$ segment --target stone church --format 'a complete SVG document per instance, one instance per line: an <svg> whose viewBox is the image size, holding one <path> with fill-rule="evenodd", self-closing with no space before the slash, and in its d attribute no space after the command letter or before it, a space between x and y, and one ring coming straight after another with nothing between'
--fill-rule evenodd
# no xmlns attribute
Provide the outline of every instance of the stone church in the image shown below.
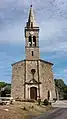
<svg viewBox="0 0 67 119"><path fill-rule="evenodd" d="M35 19L32 6L31 4L30 8L28 21L27 22L24 31L25 29L25 49L26 59L24 60L22 60L13 64L12 65L12 81L11 96L15 99L17 98L25 100L29 99L33 99L37 100L40 99L42 100L46 99L53 100L51 99L55 98L55 88L52 69L53 64L50 62L40 59L39 46L39 27L36 22Z"/></svg>

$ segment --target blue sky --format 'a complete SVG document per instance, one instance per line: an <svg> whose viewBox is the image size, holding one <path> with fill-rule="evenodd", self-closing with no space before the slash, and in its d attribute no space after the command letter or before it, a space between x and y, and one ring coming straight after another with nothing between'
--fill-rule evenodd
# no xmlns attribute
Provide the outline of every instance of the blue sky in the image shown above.
<svg viewBox="0 0 67 119"><path fill-rule="evenodd" d="M25 24L27 21L29 10L30 5L32 2L34 10L36 18L36 20L40 27L39 42L40 40L40 57L43 59L54 63L53 70L54 74L54 78L62 78L67 85L67 0L1 0L0 3L0 81L11 82L11 73L12 69L11 64L17 61L22 60L25 58L25 46L24 30Z"/></svg>

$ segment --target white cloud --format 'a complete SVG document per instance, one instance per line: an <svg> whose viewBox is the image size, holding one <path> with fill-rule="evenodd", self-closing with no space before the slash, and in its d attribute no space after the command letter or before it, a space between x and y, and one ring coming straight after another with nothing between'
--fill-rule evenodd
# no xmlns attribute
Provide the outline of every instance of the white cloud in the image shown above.
<svg viewBox="0 0 67 119"><path fill-rule="evenodd" d="M18 24L14 26L10 26L10 25L4 30L0 32L0 43L10 43L8 44L15 43L24 43L24 30L22 25L20 23L18 26Z"/></svg>
<svg viewBox="0 0 67 119"><path fill-rule="evenodd" d="M64 72L67 73L67 69L64 69Z"/></svg>
<svg viewBox="0 0 67 119"><path fill-rule="evenodd" d="M66 74L67 70L67 69L64 70L63 65L61 70L61 66L60 61L62 58L62 61L65 55L66 59L67 59L66 53L67 55L67 0L43 0L43 3L42 0L32 0L34 10L36 15L36 17L40 27L40 43L41 53L42 51L44 55L46 51L46 55L47 54L51 54L51 56L49 55L48 60L50 59L56 62L54 62L54 63L57 68L55 68L55 77L64 77L66 80L67 78ZM30 2L31 0L0 0L0 45L2 42L2 44L6 43L7 44L16 44L14 45L21 43L25 45L24 42L25 41L24 34L24 29L25 23L27 20L29 10ZM15 53L13 52L10 53L10 51L9 52L10 56L6 56L8 55L3 53L1 54L5 56L3 57L2 55L2 60L4 59L6 60L7 58L8 60L5 64L5 61L0 61L1 67L3 70L2 65L6 65L5 68L6 68L8 62L8 66L12 61L15 61L15 57L17 61L18 60L19 60L20 55L19 54L21 50L19 45L18 47L20 50L19 52L15 50ZM2 74L2 78L4 73L4 71ZM22 49L23 51L23 47L22 45ZM20 56L22 57L24 57L25 56ZM11 50L12 52L13 50L12 49ZM59 66L57 66L58 63ZM10 57L11 56L12 56L12 58ZM64 67L66 68L65 65ZM4 58L6 57L6 59ZM16 56L15 55L16 53ZM59 70L58 68L59 67ZM4 78L5 80L5 77Z"/></svg>
<svg viewBox="0 0 67 119"><path fill-rule="evenodd" d="M49 45L45 45L45 42L44 44L45 46L39 49L41 49L41 52L53 52L57 51L58 53L58 51L63 53L67 52L67 42L61 43L57 42L56 44L52 44L52 43Z"/></svg>
<svg viewBox="0 0 67 119"><path fill-rule="evenodd" d="M46 52L59 51L65 51L63 52L67 51L66 48L66 43L67 45L66 38L67 36L65 35L65 31L67 35L67 33L66 28L67 30L67 20L65 18L67 15L65 14L66 12L67 6L66 8L67 3L66 0L44 0L44 2L43 2L40 0L36 0L36 2L33 0L32 2L36 12L38 23L39 21L40 27L40 44L42 48L41 47L41 51L45 52L46 50ZM24 27L25 26L24 21L28 20L27 19L29 10L30 0L4 0L0 1L0 6L5 9L0 10L1 13L0 16L1 17L3 22L4 22L3 19L5 19L6 16L8 16L6 21L8 26L9 24L8 23L13 23L13 22L14 21L8 22L12 19L15 19L16 21L18 20L19 22L18 23L16 22L13 24L15 24L14 28L13 26L9 28L8 27L8 31L4 26L3 24L3 26L5 30L2 30L2 32L0 32L0 42L5 42L14 43L12 42L16 43L18 42L20 43L24 41L24 37L23 33ZM22 19L21 20L17 19L19 18L19 14L20 14L20 16L24 16L20 18ZM13 7L14 10L14 8L17 9L13 11L13 13L11 12ZM25 13L23 11L23 15L22 13L21 10L22 12L24 9ZM6 10L6 15L2 13L5 13ZM62 15L61 17L61 13L63 13ZM27 7L28 9L26 9ZM59 18L61 19L58 19Z"/></svg>

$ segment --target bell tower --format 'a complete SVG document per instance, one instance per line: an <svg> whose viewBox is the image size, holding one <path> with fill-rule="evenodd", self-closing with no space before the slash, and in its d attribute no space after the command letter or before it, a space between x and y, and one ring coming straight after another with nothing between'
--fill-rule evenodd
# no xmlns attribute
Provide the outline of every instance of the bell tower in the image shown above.
<svg viewBox="0 0 67 119"><path fill-rule="evenodd" d="M32 6L31 4L30 8L28 22L26 23L25 30L25 46L26 56L26 60L39 60L39 27L36 22L35 19Z"/></svg>

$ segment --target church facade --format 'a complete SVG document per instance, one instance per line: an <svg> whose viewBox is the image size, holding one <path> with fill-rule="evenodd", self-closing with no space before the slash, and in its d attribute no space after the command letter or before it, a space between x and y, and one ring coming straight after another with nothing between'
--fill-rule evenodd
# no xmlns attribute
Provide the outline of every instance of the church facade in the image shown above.
<svg viewBox="0 0 67 119"><path fill-rule="evenodd" d="M55 86L53 76L52 68L53 64L51 62L45 61L41 59L40 60L39 45L39 27L36 22L35 19L32 6L31 4L30 8L28 22L26 23L25 30L25 47L26 59L15 63L13 64L12 65L12 81L11 96L15 99L17 98L25 100L33 99L38 100L38 99L45 100L43 99L53 100L51 99L55 98Z"/></svg>

